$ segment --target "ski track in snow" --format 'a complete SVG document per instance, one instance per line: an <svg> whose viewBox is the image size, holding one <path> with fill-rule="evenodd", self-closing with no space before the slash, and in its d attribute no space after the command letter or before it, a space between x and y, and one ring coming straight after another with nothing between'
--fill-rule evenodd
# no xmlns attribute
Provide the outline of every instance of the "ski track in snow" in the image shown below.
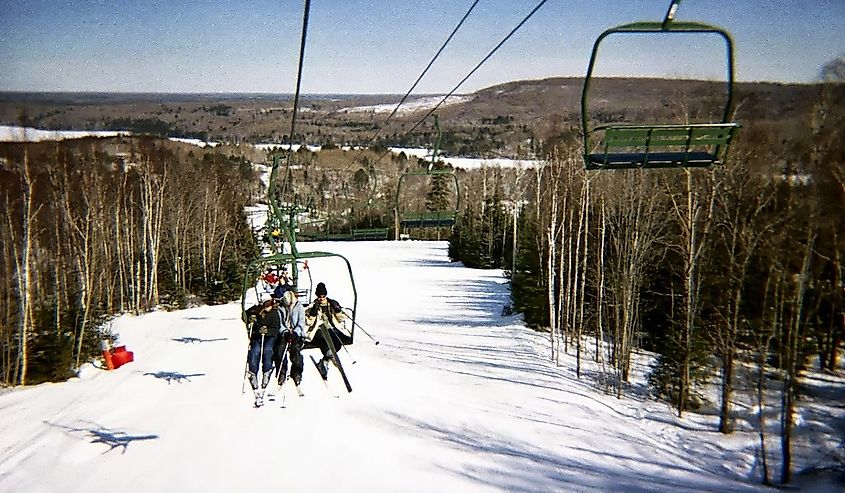
<svg viewBox="0 0 845 493"><path fill-rule="evenodd" d="M317 350L305 351L304 397L298 397L289 381L279 392L272 386L264 407L253 410L251 389L241 395L247 340L238 303L117 318L114 325L122 344L135 353L135 361L109 373L89 366L76 380L20 389L0 395L0 492L219 492L260 491L353 492L530 492L565 491L678 492L767 491L748 476L754 460L742 439L719 435L714 420L677 419L670 408L656 402L606 396L575 376L573 359L565 356L559 368L549 361L547 336L525 328L518 316L500 317L509 289L500 270L470 270L448 260L445 242L300 243L300 251L318 250L342 253L352 262L359 298L357 322L381 342L377 346L358 329L353 347L339 353L354 390L347 394L336 368L331 368L327 389L308 358ZM314 284L325 280L331 297L352 304L344 266L328 259L309 261Z"/></svg>

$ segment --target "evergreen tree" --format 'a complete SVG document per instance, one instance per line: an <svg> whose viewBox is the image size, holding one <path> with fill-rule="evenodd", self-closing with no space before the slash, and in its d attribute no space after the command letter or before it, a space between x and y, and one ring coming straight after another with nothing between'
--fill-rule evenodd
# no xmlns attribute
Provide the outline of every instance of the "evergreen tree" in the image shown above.
<svg viewBox="0 0 845 493"><path fill-rule="evenodd" d="M520 247L517 255L516 268L512 275L512 284L511 288L514 310L523 313L523 318L528 325L534 327L549 326L545 279L541 262L542 256L540 251L541 245L537 239L542 237L538 224L538 218L526 208L522 212L518 231Z"/></svg>
<svg viewBox="0 0 845 493"><path fill-rule="evenodd" d="M425 206L427 211L445 211L449 209L450 201L450 191L448 177L450 175L442 174L432 174L431 178L429 191L426 195L426 201Z"/></svg>
<svg viewBox="0 0 845 493"><path fill-rule="evenodd" d="M480 221L477 212L472 204L468 204L465 210L458 220L454 228L450 239L449 252L450 258L454 261L462 261L465 266L473 268L483 267L480 261L480 248L479 237Z"/></svg>

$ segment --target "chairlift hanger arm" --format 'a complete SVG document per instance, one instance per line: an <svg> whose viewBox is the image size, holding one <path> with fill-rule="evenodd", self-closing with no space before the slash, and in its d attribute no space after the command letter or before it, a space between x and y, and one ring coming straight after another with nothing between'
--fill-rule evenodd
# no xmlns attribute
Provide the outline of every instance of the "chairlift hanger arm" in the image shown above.
<svg viewBox="0 0 845 493"><path fill-rule="evenodd" d="M432 157L428 169L429 172L433 171L435 163L441 147L442 139L442 132L440 124L438 115L434 113L434 121L435 129L437 136L437 140L434 148L432 152Z"/></svg>

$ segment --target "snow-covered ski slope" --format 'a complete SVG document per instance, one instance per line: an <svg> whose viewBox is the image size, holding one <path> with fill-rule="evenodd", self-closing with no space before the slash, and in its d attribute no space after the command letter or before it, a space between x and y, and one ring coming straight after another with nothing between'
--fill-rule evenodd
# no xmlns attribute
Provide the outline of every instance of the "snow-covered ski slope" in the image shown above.
<svg viewBox="0 0 845 493"><path fill-rule="evenodd" d="M0 492L138 492L485 492L610 491L619 492L762 491L750 477L756 461L746 435L725 438L715 431L716 417L678 420L667 406L650 401L607 397L576 378L570 357L559 368L549 361L546 336L525 328L518 317L500 317L509 289L500 271L470 270L448 260L445 242L363 242L355 243L301 243L300 250L333 251L347 256L353 264L359 297L359 323L381 343L376 345L358 330L355 345L340 354L354 391L347 395L336 369L331 369L327 389L307 356L302 398L288 386L283 409L281 395L254 410L250 391L241 393L247 341L237 303L119 318L113 326L136 360L112 373L88 366L78 379L6 392L0 398ZM327 282L329 294L344 304L344 269L322 270L315 260L311 266L313 278Z"/></svg>

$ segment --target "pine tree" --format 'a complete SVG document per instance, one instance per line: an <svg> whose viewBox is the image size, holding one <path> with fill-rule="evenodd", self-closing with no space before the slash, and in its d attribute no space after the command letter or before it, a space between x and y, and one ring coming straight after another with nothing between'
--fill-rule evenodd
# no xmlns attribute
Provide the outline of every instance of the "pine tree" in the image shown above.
<svg viewBox="0 0 845 493"><path fill-rule="evenodd" d="M543 274L541 247L537 239L541 237L538 226L538 219L527 207L520 216L519 241L521 247L517 254L516 268L512 276L512 292L513 304L515 311L523 313L524 320L529 325L534 327L549 326L545 278Z"/></svg>
<svg viewBox="0 0 845 493"><path fill-rule="evenodd" d="M450 193L448 179L448 175L442 174L432 174L431 178L429 191L426 195L426 201L425 206L427 211L445 211L449 209L449 199Z"/></svg>

